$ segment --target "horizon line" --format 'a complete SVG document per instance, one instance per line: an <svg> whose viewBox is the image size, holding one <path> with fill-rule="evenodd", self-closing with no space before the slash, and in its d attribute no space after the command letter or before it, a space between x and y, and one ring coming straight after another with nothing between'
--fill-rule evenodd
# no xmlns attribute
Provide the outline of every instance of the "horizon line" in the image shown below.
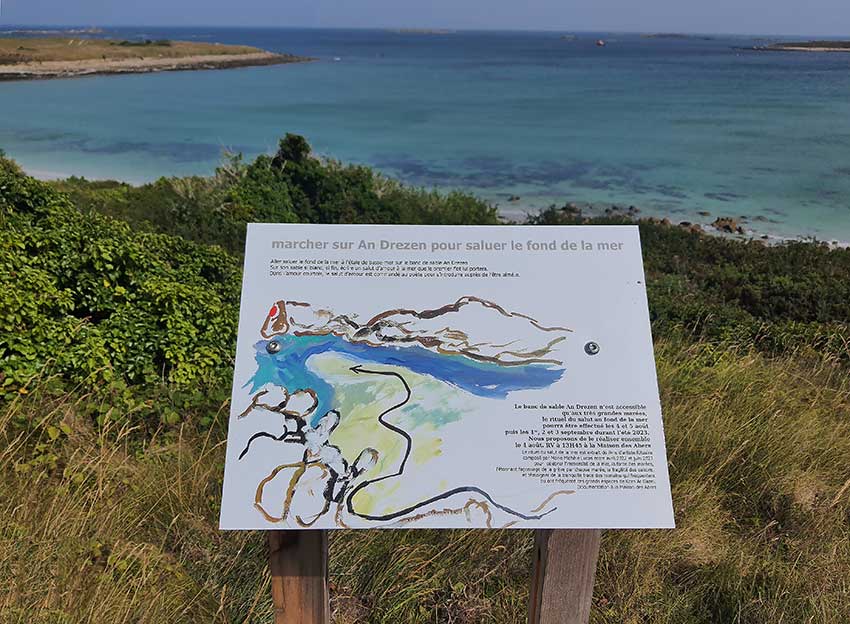
<svg viewBox="0 0 850 624"><path fill-rule="evenodd" d="M461 33L487 32L520 33L548 33L575 34L579 33L594 34L602 33L627 35L634 34L648 34L698 36L765 37L787 37L826 38L837 37L850 39L850 35L832 34L704 31L691 31L684 29L660 30L633 30L574 28L469 28L442 26L343 26L285 25L276 26L245 24L240 25L204 24L152 24L130 23L97 24L69 23L59 24L37 23L7 23L0 21L0 28L25 29L72 29L97 28L101 29L120 28L135 28L212 29L231 30L246 29L269 30L328 30L389 31L407 30L416 31L445 31Z"/></svg>

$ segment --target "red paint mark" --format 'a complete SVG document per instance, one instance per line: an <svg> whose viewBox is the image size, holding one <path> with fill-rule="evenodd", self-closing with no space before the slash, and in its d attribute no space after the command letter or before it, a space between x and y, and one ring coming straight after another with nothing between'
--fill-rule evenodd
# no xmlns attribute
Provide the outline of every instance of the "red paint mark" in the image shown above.
<svg viewBox="0 0 850 624"><path fill-rule="evenodd" d="M275 305L273 305L270 310L269 313L269 317L273 317L278 315L278 307Z"/></svg>

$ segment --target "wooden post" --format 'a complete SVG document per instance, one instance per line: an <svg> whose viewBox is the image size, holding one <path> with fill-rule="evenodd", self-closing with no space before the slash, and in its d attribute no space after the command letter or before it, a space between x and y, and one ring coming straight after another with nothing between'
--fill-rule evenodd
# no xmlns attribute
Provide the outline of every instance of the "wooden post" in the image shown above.
<svg viewBox="0 0 850 624"><path fill-rule="evenodd" d="M274 530L268 532L272 594L274 609L274 624L329 624L330 616L328 589L328 553L327 530Z"/></svg>
<svg viewBox="0 0 850 624"><path fill-rule="evenodd" d="M587 624L589 619L601 531L594 529L570 530L547 530L535 530L535 543L533 568L529 607L529 624Z"/></svg>

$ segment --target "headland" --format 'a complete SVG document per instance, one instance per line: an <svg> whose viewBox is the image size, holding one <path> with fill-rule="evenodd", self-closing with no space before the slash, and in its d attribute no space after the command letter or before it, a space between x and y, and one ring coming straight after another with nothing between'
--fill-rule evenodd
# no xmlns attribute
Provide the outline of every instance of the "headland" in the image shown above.
<svg viewBox="0 0 850 624"><path fill-rule="evenodd" d="M807 52L850 52L850 41L828 40L813 40L814 41L778 42L763 46L758 46L752 49L760 51L784 51Z"/></svg>
<svg viewBox="0 0 850 624"><path fill-rule="evenodd" d="M67 78L103 74L119 74L187 70L220 69L302 62L313 59L292 55L269 52L255 47L165 40L144 40L140 41L87 38L49 37L0 38L0 81L36 79Z"/></svg>

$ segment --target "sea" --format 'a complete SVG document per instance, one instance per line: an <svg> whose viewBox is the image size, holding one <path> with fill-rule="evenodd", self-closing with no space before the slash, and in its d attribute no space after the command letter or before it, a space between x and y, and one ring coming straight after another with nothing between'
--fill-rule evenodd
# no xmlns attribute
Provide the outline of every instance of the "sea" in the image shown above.
<svg viewBox="0 0 850 624"><path fill-rule="evenodd" d="M549 206L575 203L591 213L633 206L640 214L708 225L718 217L735 217L752 236L850 242L850 53L770 52L747 49L795 37L667 36L593 32L453 32L271 28L113 28L95 36L129 39L169 39L243 44L315 58L314 62L250 68L0 83L0 147L27 170L41 177L81 176L141 183L163 176L211 175L227 150L250 157L274 151L280 137L289 132L305 135L319 156L368 165L412 185L442 190L463 189L494 203L509 218L519 219Z"/></svg>

